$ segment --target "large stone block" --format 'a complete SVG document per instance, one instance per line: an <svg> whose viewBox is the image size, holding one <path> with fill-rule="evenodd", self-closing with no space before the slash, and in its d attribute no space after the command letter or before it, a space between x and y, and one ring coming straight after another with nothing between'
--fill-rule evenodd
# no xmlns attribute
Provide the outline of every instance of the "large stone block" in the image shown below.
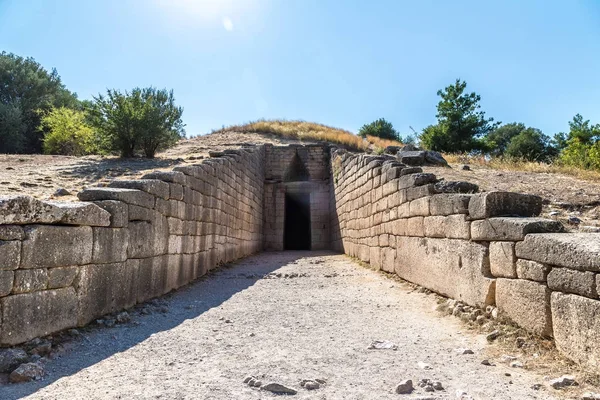
<svg viewBox="0 0 600 400"><path fill-rule="evenodd" d="M446 216L445 229L445 237L453 239L461 239L470 240L470 226L471 222L467 220L465 214L457 214L455 215L450 215Z"/></svg>
<svg viewBox="0 0 600 400"><path fill-rule="evenodd" d="M64 213L56 223L71 225L102 226L110 226L110 213L93 203L85 202L61 202L47 201L46 203L55 206Z"/></svg>
<svg viewBox="0 0 600 400"><path fill-rule="evenodd" d="M7 295L11 292L13 288L14 276L14 271L0 270L0 297L3 297Z"/></svg>
<svg viewBox="0 0 600 400"><path fill-rule="evenodd" d="M78 271L78 267L74 266L69 267L58 267L52 268L48 270L48 289L53 289L65 287L70 286L73 282L77 275Z"/></svg>
<svg viewBox="0 0 600 400"><path fill-rule="evenodd" d="M127 250L129 242L129 230L121 228L109 228L93 227L93 247L92 262L97 264L119 262L127 260Z"/></svg>
<svg viewBox="0 0 600 400"><path fill-rule="evenodd" d="M2 327L0 337L0 342L5 345L16 345L41 336L45 336L58 331L77 326L77 300L74 288L64 288L55 290L50 290L7 296L0 299L2 306Z"/></svg>
<svg viewBox="0 0 600 400"><path fill-rule="evenodd" d="M437 194L430 197L430 211L431 215L441 215L464 214L468 214L468 206L472 195L466 194Z"/></svg>
<svg viewBox="0 0 600 400"><path fill-rule="evenodd" d="M550 270L550 266L530 260L518 259L516 264L517 270L517 275L519 279L524 279L541 282L545 282L548 274Z"/></svg>
<svg viewBox="0 0 600 400"><path fill-rule="evenodd" d="M520 218L503 217L499 218L492 218L481 220L473 221L471 225L471 236L473 240L480 240L489 241L502 240L519 241L523 240L526 235L533 233L556 233L565 232L564 226L558 221L540 218Z"/></svg>
<svg viewBox="0 0 600 400"><path fill-rule="evenodd" d="M167 284L169 269L168 256L164 255L139 260L138 275L138 279L137 302L140 303L159 296L163 295L171 290Z"/></svg>
<svg viewBox="0 0 600 400"><path fill-rule="evenodd" d="M150 208L154 208L155 197L148 193L134 189L112 188L98 187L100 188L92 188L86 189L78 193L78 198L83 201L115 200L124 202L124 203L136 205L143 207Z"/></svg>
<svg viewBox="0 0 600 400"><path fill-rule="evenodd" d="M82 326L102 315L134 306L138 292L137 282L138 260L129 260L123 263L95 265L88 265L80 267L79 273L75 284L78 304L77 325Z"/></svg>
<svg viewBox="0 0 600 400"><path fill-rule="evenodd" d="M168 237L169 239L167 219L163 216L159 216L151 222L143 221L131 221L128 228L129 233L128 258L146 258L167 253L168 249Z"/></svg>
<svg viewBox="0 0 600 400"><path fill-rule="evenodd" d="M0 241L0 270L14 270L18 268L20 264L21 256L21 251L22 243L19 241Z"/></svg>
<svg viewBox="0 0 600 400"><path fill-rule="evenodd" d="M46 269L20 269L15 271L13 293L17 294L43 290L47 288L48 284L48 274Z"/></svg>
<svg viewBox="0 0 600 400"><path fill-rule="evenodd" d="M425 287L443 295L466 302L467 304L480 306L494 303L494 296L495 280L491 278L489 263L488 249L486 245L461 240L406 237L397 237L397 255L395 261L395 272L402 278Z"/></svg>
<svg viewBox="0 0 600 400"><path fill-rule="evenodd" d="M429 209L429 197L422 197L414 200L409 203L409 216L427 216L430 214Z"/></svg>
<svg viewBox="0 0 600 400"><path fill-rule="evenodd" d="M153 179L139 179L135 180L114 180L110 182L109 187L113 188L117 188L136 189L153 195L164 199L168 199L170 191L168 183L161 180Z"/></svg>
<svg viewBox="0 0 600 400"><path fill-rule="evenodd" d="M186 179L185 175L181 172L175 171L153 171L143 176L142 179L157 179L166 182L181 184L186 184Z"/></svg>
<svg viewBox="0 0 600 400"><path fill-rule="evenodd" d="M542 263L565 267L580 270L587 270L596 272L600 271L600 234L592 233L551 233L547 234L531 234L526 236L524 241L516 244L516 256L520 258L536 261Z"/></svg>
<svg viewBox="0 0 600 400"><path fill-rule="evenodd" d="M540 214L542 207L542 199L538 196L510 192L494 191L474 195L469 202L469 215L471 219L480 219L505 216L532 217Z"/></svg>
<svg viewBox="0 0 600 400"><path fill-rule="evenodd" d="M430 173L417 173L413 174L405 175L399 178L398 183L398 189L404 189L416 186L420 186L436 182L437 179L435 175Z"/></svg>
<svg viewBox="0 0 600 400"><path fill-rule="evenodd" d="M107 211L110 215L110 222L109 226L115 228L122 227L126 227L128 223L128 205L122 202L113 200L100 200L93 203Z"/></svg>
<svg viewBox="0 0 600 400"><path fill-rule="evenodd" d="M515 278L517 277L516 270L516 260L514 246L514 242L492 242L489 246L490 267L492 275L496 277Z"/></svg>
<svg viewBox="0 0 600 400"><path fill-rule="evenodd" d="M557 348L568 357L594 371L600 371L600 335L600 301L572 294L565 294L558 292L553 292L551 296L551 303L554 337Z"/></svg>
<svg viewBox="0 0 600 400"><path fill-rule="evenodd" d="M17 225L0 225L0 240L4 241L21 240L25 239L24 231L22 227Z"/></svg>
<svg viewBox="0 0 600 400"><path fill-rule="evenodd" d="M21 268L39 268L89 264L91 261L92 255L93 239L92 228L87 226L75 227L40 225L26 226L25 230L27 239L22 242L22 253Z"/></svg>
<svg viewBox="0 0 600 400"><path fill-rule="evenodd" d="M29 196L0 196L0 225L15 224L50 223L56 223L63 217L64 211L53 205L40 201Z"/></svg>
<svg viewBox="0 0 600 400"><path fill-rule="evenodd" d="M551 291L543 284L531 281L519 279L509 279L499 278L496 283L496 306L512 320L525 329L535 334L545 336L552 336L552 318L550 308L550 297Z"/></svg>
<svg viewBox="0 0 600 400"><path fill-rule="evenodd" d="M596 285L596 278L594 273L587 271L578 271L566 268L553 267L547 277L547 286L554 291L559 291L567 293L573 293L592 298L597 298Z"/></svg>

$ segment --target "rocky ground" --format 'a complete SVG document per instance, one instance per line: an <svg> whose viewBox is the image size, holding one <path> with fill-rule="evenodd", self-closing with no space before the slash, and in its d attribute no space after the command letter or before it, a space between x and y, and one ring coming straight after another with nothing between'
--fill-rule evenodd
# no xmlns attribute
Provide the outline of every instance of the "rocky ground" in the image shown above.
<svg viewBox="0 0 600 400"><path fill-rule="evenodd" d="M469 329L457 318L440 313L437 297L359 265L345 256L322 252L262 253L221 269L164 299L128 311L128 317L104 318L96 325L79 331L36 362L47 371L43 379L27 383L0 385L1 399L264 399L280 397L271 391L289 391L292 399L556 399L575 396L576 391L551 388L549 377L544 378L517 354L500 354L496 345L490 345L485 335Z"/></svg>

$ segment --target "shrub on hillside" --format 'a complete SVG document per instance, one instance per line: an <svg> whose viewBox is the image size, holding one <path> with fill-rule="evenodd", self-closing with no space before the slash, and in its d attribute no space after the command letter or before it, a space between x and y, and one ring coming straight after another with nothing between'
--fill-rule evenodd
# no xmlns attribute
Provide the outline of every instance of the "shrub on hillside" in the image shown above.
<svg viewBox="0 0 600 400"><path fill-rule="evenodd" d="M136 88L129 92L122 93L116 90L107 90L106 96L101 95L95 97L91 109L93 126L98 130L101 147L108 151L117 152L123 157L132 157L138 152L142 152L147 158L153 158L157 151L173 146L184 134L184 125L181 119L183 109L176 106L173 91L161 90L152 87L148 88Z"/></svg>
<svg viewBox="0 0 600 400"><path fill-rule="evenodd" d="M63 107L53 109L41 118L41 129L47 132L44 137L43 144L43 150L45 154L53 154L78 156L95 153L96 148L94 141L94 131L88 124L86 120L86 116L84 112Z"/></svg>
<svg viewBox="0 0 600 400"><path fill-rule="evenodd" d="M564 165L572 166L584 169L593 169L600 170L600 125L591 125L589 120L583 120L582 116L577 114L569 124L570 130L568 134L561 133L556 136L560 138L563 148L561 152L559 160Z"/></svg>
<svg viewBox="0 0 600 400"><path fill-rule="evenodd" d="M390 140L399 141L399 134L393 127L392 123L381 118L366 125L364 125L359 129L358 136L365 138L369 136L377 137L383 139Z"/></svg>
<svg viewBox="0 0 600 400"><path fill-rule="evenodd" d="M518 134L510 139L503 154L508 157L521 159L529 161L546 161L555 154L553 147L550 144L550 139L539 130L534 128L525 128Z"/></svg>

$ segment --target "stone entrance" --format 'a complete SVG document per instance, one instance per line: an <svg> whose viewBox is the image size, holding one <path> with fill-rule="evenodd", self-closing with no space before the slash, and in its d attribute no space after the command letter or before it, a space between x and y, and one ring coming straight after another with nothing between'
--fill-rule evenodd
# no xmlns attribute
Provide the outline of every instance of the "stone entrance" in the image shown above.
<svg viewBox="0 0 600 400"><path fill-rule="evenodd" d="M310 193L286 193L285 198L284 235L284 250L311 250L310 202Z"/></svg>

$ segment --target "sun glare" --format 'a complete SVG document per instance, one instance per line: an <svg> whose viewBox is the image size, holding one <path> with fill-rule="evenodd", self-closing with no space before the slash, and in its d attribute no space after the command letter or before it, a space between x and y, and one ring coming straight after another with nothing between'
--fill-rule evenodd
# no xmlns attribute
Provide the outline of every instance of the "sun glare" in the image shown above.
<svg viewBox="0 0 600 400"><path fill-rule="evenodd" d="M241 15L249 9L254 1L252 0L155 0L157 5L161 7L161 12L165 12L171 16L176 18L180 22L188 21L211 20L215 22L221 22L224 29L228 31L233 31L234 27L232 16L237 16Z"/></svg>

